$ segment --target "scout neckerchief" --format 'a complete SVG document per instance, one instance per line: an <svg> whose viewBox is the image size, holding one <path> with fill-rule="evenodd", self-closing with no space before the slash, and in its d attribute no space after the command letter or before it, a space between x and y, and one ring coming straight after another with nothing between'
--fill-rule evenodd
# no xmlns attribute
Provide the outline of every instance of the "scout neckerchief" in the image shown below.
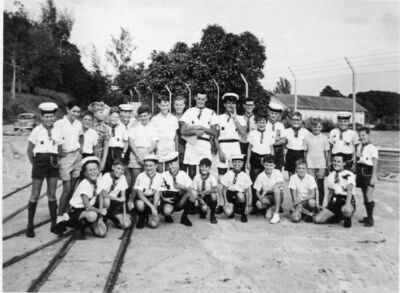
<svg viewBox="0 0 400 293"><path fill-rule="evenodd" d="M51 132L54 126L53 124L51 127L48 127L43 124L42 124L45 129L46 129L48 136L49 141L53 141L52 137L52 133Z"/></svg>
<svg viewBox="0 0 400 293"><path fill-rule="evenodd" d="M342 140L343 140L343 133L347 131L347 129L343 130L339 128L340 134L339 139Z"/></svg>
<svg viewBox="0 0 400 293"><path fill-rule="evenodd" d="M335 171L335 178L334 183L336 184L340 182L339 179L339 172Z"/></svg>
<svg viewBox="0 0 400 293"><path fill-rule="evenodd" d="M226 114L228 115L227 122L228 124L230 120L232 116L231 117L231 113L227 112Z"/></svg>
<svg viewBox="0 0 400 293"><path fill-rule="evenodd" d="M245 116L247 121L246 120L247 124L247 127L246 130L248 134L250 131L250 124L251 120L250 122L252 115L253 117L253 113L252 113L249 115L246 114Z"/></svg>
<svg viewBox="0 0 400 293"><path fill-rule="evenodd" d="M201 191L205 191L206 189L206 180L209 178L210 174L208 174L204 177L201 175L202 182Z"/></svg>
<svg viewBox="0 0 400 293"><path fill-rule="evenodd" d="M112 137L115 137L116 133L116 128L118 125L118 123L114 125L111 125L112 135Z"/></svg>
<svg viewBox="0 0 400 293"><path fill-rule="evenodd" d="M154 173L151 177L149 174L145 173L148 177L149 179L150 180L148 189L152 189L151 188L153 181L154 178L156 174L156 172L154 172Z"/></svg>
<svg viewBox="0 0 400 293"><path fill-rule="evenodd" d="M263 140L264 136L265 128L263 130L259 129L257 129L260 133L261 137L260 138L260 144L263 144Z"/></svg>
<svg viewBox="0 0 400 293"><path fill-rule="evenodd" d="M301 129L301 126L297 128L296 128L292 126L293 127L291 127L294 133L294 137L296 137L297 138L299 134L299 130Z"/></svg>
<svg viewBox="0 0 400 293"><path fill-rule="evenodd" d="M200 120L202 113L202 112L204 108L197 108L199 109L198 120Z"/></svg>
<svg viewBox="0 0 400 293"><path fill-rule="evenodd" d="M241 171L240 169L239 172L235 172L233 169L234 176L233 181L233 185L235 185L237 181L237 178Z"/></svg>
<svg viewBox="0 0 400 293"><path fill-rule="evenodd" d="M110 188L110 192L113 191L116 186L117 182L119 178L115 177L116 176L112 173L110 173L110 176L112 180L112 183Z"/></svg>
<svg viewBox="0 0 400 293"><path fill-rule="evenodd" d="M179 172L179 169L174 175L173 173L169 171L169 172L171 175L172 176L174 185L177 183L177 179L176 178Z"/></svg>
<svg viewBox="0 0 400 293"><path fill-rule="evenodd" d="M369 141L368 143L362 144L361 143L360 152L360 160L363 156L363 151L365 147L366 146L370 144Z"/></svg>

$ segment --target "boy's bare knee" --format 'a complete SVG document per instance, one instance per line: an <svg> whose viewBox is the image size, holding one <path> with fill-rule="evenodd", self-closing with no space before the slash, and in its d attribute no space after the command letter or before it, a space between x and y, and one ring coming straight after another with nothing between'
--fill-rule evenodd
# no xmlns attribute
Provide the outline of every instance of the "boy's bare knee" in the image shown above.
<svg viewBox="0 0 400 293"><path fill-rule="evenodd" d="M203 213L207 213L208 209L208 206L204 204L201 205L201 210Z"/></svg>
<svg viewBox="0 0 400 293"><path fill-rule="evenodd" d="M96 212L92 211L88 211L90 212L87 212L86 217L87 221L91 223L93 223L97 220L97 216L98 217Z"/></svg>
<svg viewBox="0 0 400 293"><path fill-rule="evenodd" d="M314 199L310 199L309 201L308 199L308 204L310 208L315 208L316 206L316 201Z"/></svg>
<svg viewBox="0 0 400 293"><path fill-rule="evenodd" d="M169 205L165 205L163 208L163 212L165 216L170 216L172 213L174 208L172 207L174 206L167 204Z"/></svg>
<svg viewBox="0 0 400 293"><path fill-rule="evenodd" d="M261 210L263 207L263 205L259 199L256 203L256 207Z"/></svg>
<svg viewBox="0 0 400 293"><path fill-rule="evenodd" d="M218 197L217 193L212 193L211 195L211 199L214 201L218 200L217 199L217 195Z"/></svg>
<svg viewBox="0 0 400 293"><path fill-rule="evenodd" d="M143 201L139 200L138 199L135 203L135 208L140 212L144 211L145 207L145 205Z"/></svg>

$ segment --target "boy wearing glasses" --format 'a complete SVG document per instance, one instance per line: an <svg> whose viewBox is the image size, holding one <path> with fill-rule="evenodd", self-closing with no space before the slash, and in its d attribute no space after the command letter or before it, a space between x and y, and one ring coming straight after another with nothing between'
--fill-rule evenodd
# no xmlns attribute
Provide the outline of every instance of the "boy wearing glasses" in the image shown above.
<svg viewBox="0 0 400 293"><path fill-rule="evenodd" d="M243 116L246 122L246 133L245 135L241 137L240 143L241 153L246 156L247 156L247 152L249 144L248 139L248 134L249 134L251 130L253 130L257 129L257 125L255 120L255 116L253 112L255 107L255 103L253 99L251 98L246 98L244 108L245 108L245 112Z"/></svg>

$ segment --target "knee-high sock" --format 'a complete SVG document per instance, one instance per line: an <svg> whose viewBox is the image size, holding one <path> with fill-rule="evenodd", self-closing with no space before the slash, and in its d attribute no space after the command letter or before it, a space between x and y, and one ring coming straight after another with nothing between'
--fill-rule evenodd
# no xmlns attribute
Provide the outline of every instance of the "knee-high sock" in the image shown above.
<svg viewBox="0 0 400 293"><path fill-rule="evenodd" d="M48 201L48 205L50 217L51 223L51 227L55 227L56 223L57 213L57 201Z"/></svg>
<svg viewBox="0 0 400 293"><path fill-rule="evenodd" d="M319 204L321 205L323 204L324 196L324 179L317 179L317 184L319 195Z"/></svg>
<svg viewBox="0 0 400 293"><path fill-rule="evenodd" d="M34 224L34 219L36 211L37 206L37 202L29 202L28 207L28 228L33 228Z"/></svg>
<svg viewBox="0 0 400 293"><path fill-rule="evenodd" d="M375 204L375 202L373 201L369 202L367 202L366 205L367 214L367 218L372 219L373 219L373 211Z"/></svg>
<svg viewBox="0 0 400 293"><path fill-rule="evenodd" d="M215 214L215 212L217 205L217 200L211 200L209 206L210 206L210 210L211 214Z"/></svg>

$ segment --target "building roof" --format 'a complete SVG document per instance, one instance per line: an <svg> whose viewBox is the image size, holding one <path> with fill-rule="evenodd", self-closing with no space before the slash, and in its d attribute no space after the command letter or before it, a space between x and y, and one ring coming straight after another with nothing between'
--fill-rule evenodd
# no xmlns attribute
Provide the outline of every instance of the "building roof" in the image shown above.
<svg viewBox="0 0 400 293"><path fill-rule="evenodd" d="M344 97L336 97L316 96L302 95L298 95L298 109L322 110L333 111L352 111L352 99ZM284 94L274 94L277 100L289 108L294 108L294 95ZM356 112L368 112L368 110L356 102Z"/></svg>

